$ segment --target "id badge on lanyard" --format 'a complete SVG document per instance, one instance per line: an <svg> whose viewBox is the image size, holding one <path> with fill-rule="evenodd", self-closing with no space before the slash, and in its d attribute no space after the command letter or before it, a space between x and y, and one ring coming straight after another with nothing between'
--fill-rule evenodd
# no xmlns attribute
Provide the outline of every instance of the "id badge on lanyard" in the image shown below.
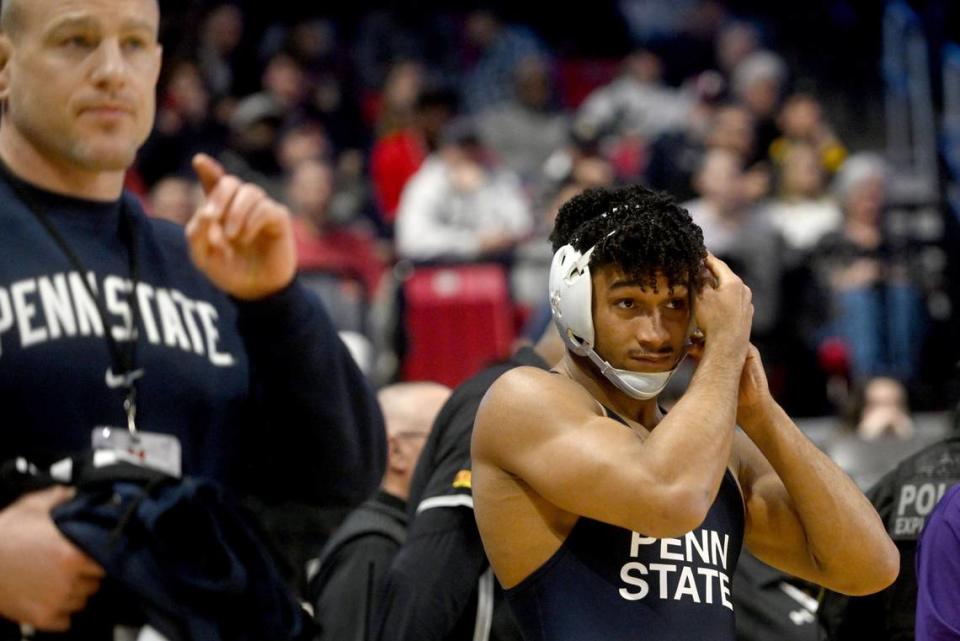
<svg viewBox="0 0 960 641"><path fill-rule="evenodd" d="M97 426L92 430L91 443L94 453L94 466L99 467L124 462L152 468L177 478L181 477L181 445L177 437L167 434L140 431L137 427L136 420L137 409L135 381L130 379L127 396L122 404L128 421L125 428L110 426Z"/></svg>
<svg viewBox="0 0 960 641"><path fill-rule="evenodd" d="M91 439L94 452L94 466L99 467L124 462L152 468L177 478L181 477L181 443L174 435L149 432L131 431L125 428L99 426L93 429Z"/></svg>

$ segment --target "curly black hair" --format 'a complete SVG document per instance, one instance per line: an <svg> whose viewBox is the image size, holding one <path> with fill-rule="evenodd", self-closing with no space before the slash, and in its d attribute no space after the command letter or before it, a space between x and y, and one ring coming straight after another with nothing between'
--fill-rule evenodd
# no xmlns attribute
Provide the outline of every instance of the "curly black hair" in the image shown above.
<svg viewBox="0 0 960 641"><path fill-rule="evenodd" d="M593 266L616 264L630 277L655 290L657 274L665 276L669 286L698 284L696 277L703 267L706 255L702 231L692 220L688 212L677 204L669 194L653 191L638 185L615 189L589 189L569 200L560 208L550 238L554 252L568 243L582 253L596 245L590 261Z"/></svg>

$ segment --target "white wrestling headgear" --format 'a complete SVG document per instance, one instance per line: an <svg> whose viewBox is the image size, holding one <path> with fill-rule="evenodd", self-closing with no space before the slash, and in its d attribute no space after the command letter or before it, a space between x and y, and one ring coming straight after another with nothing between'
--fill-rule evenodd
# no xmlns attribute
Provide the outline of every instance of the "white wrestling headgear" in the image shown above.
<svg viewBox="0 0 960 641"><path fill-rule="evenodd" d="M676 365L670 370L662 372L637 372L615 368L600 356L594 347L595 333L592 317L592 285L589 262L596 245L582 254L569 244L558 249L553 258L549 278L550 305L553 319L566 345L574 354L587 357L612 384L629 396L639 400L648 400L654 398L663 390L685 356L686 351L678 360Z"/></svg>

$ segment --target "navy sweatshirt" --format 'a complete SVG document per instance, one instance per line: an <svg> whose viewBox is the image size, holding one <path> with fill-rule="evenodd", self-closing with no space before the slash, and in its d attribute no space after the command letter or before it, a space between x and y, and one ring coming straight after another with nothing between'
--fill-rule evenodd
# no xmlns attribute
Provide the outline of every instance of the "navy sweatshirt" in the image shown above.
<svg viewBox="0 0 960 641"><path fill-rule="evenodd" d="M174 434L182 441L184 473L218 480L239 493L251 493L267 501L291 500L328 505L358 503L374 491L384 470L385 448L382 419L374 394L339 339L321 303L295 282L282 291L257 302L238 302L217 289L191 264L182 227L147 218L134 197L126 193L118 203L99 203L60 196L19 183L39 203L90 273L80 274L10 186L13 177L0 170L0 430L0 461L21 455L39 464L48 464L66 454L89 447L92 428L99 425L125 426L124 389L118 385L103 332L110 331L121 344L130 341L129 323L133 306L140 312L136 367L144 370L138 385L138 425L141 430ZM121 206L134 217L140 279L132 292L127 250L120 233ZM81 278L89 278L108 309L105 330Z"/></svg>

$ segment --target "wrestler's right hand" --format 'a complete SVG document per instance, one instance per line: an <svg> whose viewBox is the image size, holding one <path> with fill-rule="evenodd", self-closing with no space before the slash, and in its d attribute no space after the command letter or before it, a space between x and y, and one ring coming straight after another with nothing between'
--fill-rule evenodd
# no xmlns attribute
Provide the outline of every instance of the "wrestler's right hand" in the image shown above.
<svg viewBox="0 0 960 641"><path fill-rule="evenodd" d="M752 292L743 282L723 261L708 253L705 263L713 282L706 283L700 289L694 306L696 323L704 335L705 349L723 347L733 358L745 359L748 353L753 314Z"/></svg>
<svg viewBox="0 0 960 641"><path fill-rule="evenodd" d="M82 610L91 596L99 589L104 570L65 538L52 521L50 514L52 509L73 496L73 490L62 486L55 486L44 490L26 494L0 512L0 617L44 631L64 631L69 629L71 615Z"/></svg>

